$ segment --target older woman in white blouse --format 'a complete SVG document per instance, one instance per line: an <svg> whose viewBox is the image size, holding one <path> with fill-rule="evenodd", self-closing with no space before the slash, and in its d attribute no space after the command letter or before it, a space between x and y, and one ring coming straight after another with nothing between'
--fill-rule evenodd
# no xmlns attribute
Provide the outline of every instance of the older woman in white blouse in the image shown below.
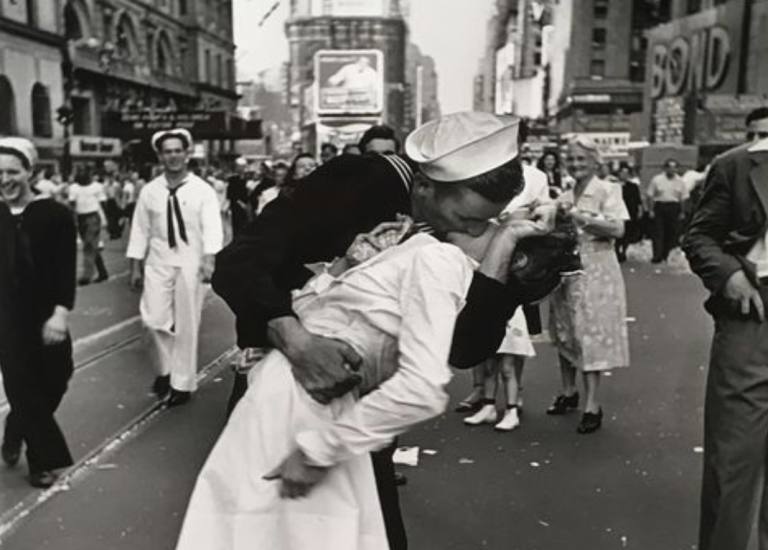
<svg viewBox="0 0 768 550"><path fill-rule="evenodd" d="M598 398L598 393L602 372L629 365L629 354L626 321L626 297L623 277L614 249L614 240L624 235L624 223L629 217L621 192L621 187L598 178L599 154L595 143L585 138L578 138L567 145L566 167L575 181L573 188L564 192L557 201L569 209L570 216L578 227L580 252L585 273L581 276L566 279L551 297L550 333L558 349L562 379L562 392L546 412L551 415L561 415L578 408L579 396L576 386L576 371L582 372L586 394L584 412L577 431L583 434L594 432L601 427L603 414Z"/></svg>

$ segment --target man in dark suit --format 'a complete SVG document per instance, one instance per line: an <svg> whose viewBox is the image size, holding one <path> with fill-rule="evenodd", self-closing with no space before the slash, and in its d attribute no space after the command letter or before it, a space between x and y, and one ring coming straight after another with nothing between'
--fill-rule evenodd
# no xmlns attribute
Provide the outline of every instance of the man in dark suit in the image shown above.
<svg viewBox="0 0 768 550"><path fill-rule="evenodd" d="M726 153L714 161L707 178L703 192L684 240L683 247L692 268L711 292L705 308L716 320L707 385L704 426L704 464L699 541L699 550L746 550L755 518L755 505L762 493L759 514L759 549L768 549L768 495L765 491L766 442L768 438L768 325L765 321L764 305L768 297L768 216L768 140L746 144Z"/></svg>

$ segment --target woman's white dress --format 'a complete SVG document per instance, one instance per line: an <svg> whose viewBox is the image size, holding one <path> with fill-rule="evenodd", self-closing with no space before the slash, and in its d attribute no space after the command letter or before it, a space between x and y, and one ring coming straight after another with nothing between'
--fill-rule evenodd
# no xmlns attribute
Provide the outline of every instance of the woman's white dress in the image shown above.
<svg viewBox="0 0 768 550"><path fill-rule="evenodd" d="M346 341L361 355L363 380L359 394L344 396L326 407L317 403L294 381L289 362L279 351L272 351L251 372L248 392L238 405L199 476L187 512L177 550L388 550L369 452L386 446L393 438L415 424L440 414L448 403L445 388L452 375L447 362L456 317L462 306L472 277L472 262L456 247L419 234L336 278L318 276L294 299L294 309L310 332ZM279 498L279 481L266 481L262 477L275 468L298 446L314 464L331 468L327 477L304 499L292 500Z"/></svg>

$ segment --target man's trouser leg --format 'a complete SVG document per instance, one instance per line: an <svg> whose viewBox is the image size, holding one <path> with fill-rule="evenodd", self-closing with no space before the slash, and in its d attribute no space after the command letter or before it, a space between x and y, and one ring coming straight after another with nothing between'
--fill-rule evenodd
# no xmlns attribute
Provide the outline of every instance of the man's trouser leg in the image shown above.
<svg viewBox="0 0 768 550"><path fill-rule="evenodd" d="M171 368L171 385L175 390L194 392L197 388L198 350L199 333L206 287L200 280L199 267L182 267L178 274L174 291L175 317L173 356Z"/></svg>
<svg viewBox="0 0 768 550"><path fill-rule="evenodd" d="M768 323L759 323L755 321L722 315L718 318L712 348L705 407L705 435L704 470L702 487L699 550L746 550L762 485L766 459L766 441L768 437ZM768 535L761 532L761 540L768 540ZM761 531L766 530L766 524L761 521ZM765 301L768 296L768 292L761 292ZM768 550L768 546L762 545L760 550Z"/></svg>
<svg viewBox="0 0 768 550"><path fill-rule="evenodd" d="M378 493L388 539L390 550L407 550L408 546L406 533L399 501L399 495L395 480L395 470L393 460L393 456L397 443L396 441L389 446L379 451L371 453Z"/></svg>
<svg viewBox="0 0 768 550"><path fill-rule="evenodd" d="M664 249L663 245L664 241L664 231L663 208L660 202L653 205L654 211L654 216L652 220L652 241L653 261L659 261L663 260Z"/></svg>
<svg viewBox="0 0 768 550"><path fill-rule="evenodd" d="M140 313L147 332L152 360L158 375L167 376L171 374L171 367L173 359L175 307L174 300L174 291L178 268L161 266L147 265L144 270L144 276L143 291L140 303Z"/></svg>
<svg viewBox="0 0 768 550"><path fill-rule="evenodd" d="M680 223L681 205L678 203L663 203L664 216L664 239L663 244L664 250L663 255L664 259L668 258L670 252L675 249L678 245L680 230Z"/></svg>

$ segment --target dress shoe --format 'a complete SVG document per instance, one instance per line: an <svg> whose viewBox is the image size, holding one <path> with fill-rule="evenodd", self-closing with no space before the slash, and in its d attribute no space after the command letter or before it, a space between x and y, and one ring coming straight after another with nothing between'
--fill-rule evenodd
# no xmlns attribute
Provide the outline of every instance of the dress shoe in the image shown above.
<svg viewBox="0 0 768 550"><path fill-rule="evenodd" d="M162 376L157 376L152 386L152 391L158 398L162 398L166 397L171 390L170 381L170 375L166 375Z"/></svg>
<svg viewBox="0 0 768 550"><path fill-rule="evenodd" d="M553 404L547 409L546 413L549 415L563 415L571 410L575 410L578 406L579 400L579 393L575 392L573 395L569 396L562 394L557 396Z"/></svg>
<svg viewBox="0 0 768 550"><path fill-rule="evenodd" d="M110 280L109 279L109 275L107 274L102 274L104 275L99 275L94 281L94 283L99 283Z"/></svg>
<svg viewBox="0 0 768 550"><path fill-rule="evenodd" d="M510 406L507 410L504 416L501 421L494 426L494 429L500 431L511 431L515 429L520 426L520 421L517 406Z"/></svg>
<svg viewBox="0 0 768 550"><path fill-rule="evenodd" d="M189 402L191 398L191 392L175 390L176 389L171 389L170 396L167 402L168 407L174 407L183 405Z"/></svg>
<svg viewBox="0 0 768 550"><path fill-rule="evenodd" d="M603 415L602 409L600 408L597 413L585 412L584 413L580 422L577 428L577 433L582 434L587 434L592 433L601 428Z"/></svg>
<svg viewBox="0 0 768 550"><path fill-rule="evenodd" d="M406 475L400 472L395 472L394 477L395 485L398 486L402 486L407 485L408 481L408 479Z"/></svg>
<svg viewBox="0 0 768 550"><path fill-rule="evenodd" d="M478 411L482 406L482 400L474 401L468 398L459 403L455 408L455 412L462 413L474 413Z"/></svg>
<svg viewBox="0 0 768 550"><path fill-rule="evenodd" d="M13 442L11 443L4 441L0 450L1 450L2 458L6 465L13 467L19 462L22 448L22 442L17 443Z"/></svg>
<svg viewBox="0 0 768 550"><path fill-rule="evenodd" d="M484 404L478 412L471 416L464 418L464 423L468 425L493 424L497 422L497 413L495 404Z"/></svg>
<svg viewBox="0 0 768 550"><path fill-rule="evenodd" d="M42 471L38 472L31 472L29 476L29 481L30 485L36 488L47 489L54 485L58 479L58 475L54 472L50 471Z"/></svg>

